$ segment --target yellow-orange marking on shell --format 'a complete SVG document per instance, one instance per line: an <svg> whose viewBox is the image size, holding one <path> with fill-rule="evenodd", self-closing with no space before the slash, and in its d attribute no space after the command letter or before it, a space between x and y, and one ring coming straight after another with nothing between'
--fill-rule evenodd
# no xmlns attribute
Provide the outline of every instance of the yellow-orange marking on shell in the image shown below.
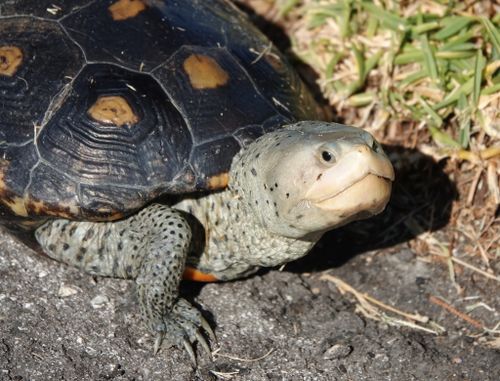
<svg viewBox="0 0 500 381"><path fill-rule="evenodd" d="M183 279L188 280L200 282L214 282L219 280L214 276L213 275L204 273L194 268L190 267L186 267L183 274Z"/></svg>
<svg viewBox="0 0 500 381"><path fill-rule="evenodd" d="M114 21L119 21L123 20L137 16L141 12L146 9L146 5L144 4L143 0L118 0L110 6L108 8Z"/></svg>
<svg viewBox="0 0 500 381"><path fill-rule="evenodd" d="M114 221L120 219L124 217L124 214L120 212L111 210L109 209L99 208L98 211L104 217L106 221ZM103 218L100 216L99 216L99 217Z"/></svg>
<svg viewBox="0 0 500 381"><path fill-rule="evenodd" d="M21 49L15 46L0 46L0 75L9 76L13 76L16 72L18 68L21 64L23 60L23 55Z"/></svg>
<svg viewBox="0 0 500 381"><path fill-rule="evenodd" d="M12 210L15 215L20 216L27 217L28 215L27 208L26 210L25 202L24 198L16 196L8 200L4 200L3 203Z"/></svg>
<svg viewBox="0 0 500 381"><path fill-rule="evenodd" d="M209 189L221 189L227 187L229 181L229 177L228 173L221 173L221 174L213 176L208 179L208 185Z"/></svg>
<svg viewBox="0 0 500 381"><path fill-rule="evenodd" d="M25 201L22 197L16 196L9 190L5 181L5 173L9 164L8 161L0 160L0 202L10 209L15 215L20 216L27 217L28 213L25 205Z"/></svg>
<svg viewBox="0 0 500 381"><path fill-rule="evenodd" d="M184 61L183 66L184 70L189 77L191 86L196 89L210 89L225 85L229 79L228 73L211 57L204 55L196 54L192 54Z"/></svg>
<svg viewBox="0 0 500 381"><path fill-rule="evenodd" d="M37 219L35 220L26 220L16 221L16 225L22 228L31 230L43 224L46 221L43 219Z"/></svg>
<svg viewBox="0 0 500 381"><path fill-rule="evenodd" d="M30 215L52 216L62 218L70 219L80 215L80 209L77 205L64 201L60 201L55 204L47 203L41 200L37 200L26 196L25 201L26 208Z"/></svg>
<svg viewBox="0 0 500 381"><path fill-rule="evenodd" d="M126 99L120 96L100 96L94 104L89 108L88 113L93 119L99 122L109 124L113 124L117 126L122 126L126 124L131 125L137 123L139 119L126 100Z"/></svg>

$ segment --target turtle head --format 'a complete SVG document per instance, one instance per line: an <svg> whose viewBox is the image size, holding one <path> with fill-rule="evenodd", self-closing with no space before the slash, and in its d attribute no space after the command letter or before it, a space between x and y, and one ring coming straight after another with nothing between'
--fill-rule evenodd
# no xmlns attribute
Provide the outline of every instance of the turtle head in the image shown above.
<svg viewBox="0 0 500 381"><path fill-rule="evenodd" d="M293 238L306 237L311 234L324 232L352 221L366 218L381 212L389 201L394 173L392 165L379 144L368 132L358 128L332 123L307 121L286 126L280 130L264 135L251 144L236 157L232 166L230 186L235 189L261 225L274 233Z"/></svg>

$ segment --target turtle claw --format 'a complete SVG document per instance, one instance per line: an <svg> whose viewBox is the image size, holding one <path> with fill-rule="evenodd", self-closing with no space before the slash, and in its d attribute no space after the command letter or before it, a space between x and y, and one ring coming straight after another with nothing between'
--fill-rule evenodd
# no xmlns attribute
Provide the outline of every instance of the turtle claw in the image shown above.
<svg viewBox="0 0 500 381"><path fill-rule="evenodd" d="M197 365L197 363L195 354L191 344L187 339L183 339L183 343L184 347L188 353L188 354L193 365L195 368Z"/></svg>
<svg viewBox="0 0 500 381"><path fill-rule="evenodd" d="M216 343L217 345L217 339L215 334L209 323L207 321L203 316L200 316L200 319L201 325L204 330L208 335L210 339L210 341Z"/></svg>
<svg viewBox="0 0 500 381"><path fill-rule="evenodd" d="M195 335L198 342L209 357L212 362L213 360L212 355L212 351L211 351L209 346L206 340L203 336L198 330Z"/></svg>
<svg viewBox="0 0 500 381"><path fill-rule="evenodd" d="M155 355L157 354L162 344L164 336L164 333L159 333L156 337L153 351Z"/></svg>
<svg viewBox="0 0 500 381"><path fill-rule="evenodd" d="M202 317L201 313L186 300L179 298L168 312L159 320L153 319L149 320L149 326L151 331L155 332L154 353L156 354L165 342L180 348L184 347L193 365L196 366L196 358L193 346L196 342L202 350L207 353L211 361L213 361L212 354L209 343L216 342L215 334L207 321Z"/></svg>

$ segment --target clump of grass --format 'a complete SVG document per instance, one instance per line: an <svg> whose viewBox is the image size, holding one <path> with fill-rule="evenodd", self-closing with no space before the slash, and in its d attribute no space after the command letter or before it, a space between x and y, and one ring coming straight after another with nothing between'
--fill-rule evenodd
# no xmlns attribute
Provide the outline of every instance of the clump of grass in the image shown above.
<svg viewBox="0 0 500 381"><path fill-rule="evenodd" d="M274 0L277 13L272 13L272 20L282 23L290 37L294 54L311 66L317 74L321 91L345 123L360 126L373 132L382 142L414 148L439 160L447 157L445 170L457 185L458 199L453 203L447 247L450 253L457 248L481 259L483 268L495 275L492 265L500 259L498 214L500 201L500 5L488 0L372 0ZM449 255L448 265L454 280L454 265L464 266ZM429 248L443 250L435 241L419 252L424 255Z"/></svg>
<svg viewBox="0 0 500 381"><path fill-rule="evenodd" d="M413 121L418 127L427 129L440 150L466 160L475 161L500 155L500 13L492 1L479 2L444 0L397 1L391 0L278 0L281 17L292 23L291 37L294 52L319 74L319 84L323 93L349 123L377 130L402 121Z"/></svg>

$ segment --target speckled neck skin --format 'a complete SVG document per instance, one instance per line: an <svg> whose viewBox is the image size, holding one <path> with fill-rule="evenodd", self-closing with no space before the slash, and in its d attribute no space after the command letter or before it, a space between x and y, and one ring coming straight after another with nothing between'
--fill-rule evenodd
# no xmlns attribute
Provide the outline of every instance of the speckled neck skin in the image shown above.
<svg viewBox="0 0 500 381"><path fill-rule="evenodd" d="M311 234L301 239L289 238L272 233L258 222L234 190L229 189L223 192L208 195L202 198L186 199L173 206L194 216L199 223L204 227L205 242L200 245L193 245L193 249L188 256L187 263L205 273L211 274L221 280L229 280L248 275L258 270L259 267L271 267L292 261L305 255L314 245L323 233ZM192 231L200 230L192 226Z"/></svg>
<svg viewBox="0 0 500 381"><path fill-rule="evenodd" d="M222 280L233 279L256 271L258 267L270 267L292 261L305 255L325 232L354 220L378 213L388 200L389 187L361 183L370 171L377 177L392 177L392 167L372 136L362 130L346 126L316 122L299 122L260 137L236 155L231 166L229 189L199 198L187 198L172 207L186 212L202 225L201 229L193 222L194 244L187 263L205 273L209 273ZM333 199L338 195L346 197L337 202ZM199 238L197 232L205 235L205 240ZM343 192L354 184L353 191Z"/></svg>

